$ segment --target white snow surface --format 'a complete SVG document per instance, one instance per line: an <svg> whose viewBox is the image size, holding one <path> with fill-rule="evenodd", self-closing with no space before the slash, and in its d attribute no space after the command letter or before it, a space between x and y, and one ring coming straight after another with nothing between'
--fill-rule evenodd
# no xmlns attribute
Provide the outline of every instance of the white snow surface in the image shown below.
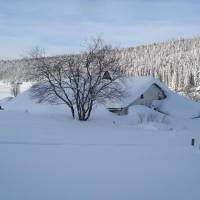
<svg viewBox="0 0 200 200"><path fill-rule="evenodd" d="M89 121L83 122L71 119L70 113L64 105L54 106L47 104L38 104L30 98L28 90L4 105L5 110L0 111L0 199L5 200L73 200L134 200L181 200L200 199L200 171L200 119L187 119L176 117L181 114L176 110L177 116L167 116L143 106L135 106L131 108L128 116L121 117L108 112L104 106L96 105ZM191 101L181 97L177 105L171 91L171 99L167 103L176 106L181 104L193 107L198 106ZM191 138L195 138L195 147L191 146Z"/></svg>
<svg viewBox="0 0 200 200"><path fill-rule="evenodd" d="M56 110L57 114L59 111L63 113L67 112L66 111L66 106L62 105L51 105L47 103L45 103L41 104L36 102L38 101L31 99L31 95L30 90L27 90L11 100L12 101L7 102L7 104L4 104L4 108L7 110L24 112L41 113L54 113Z"/></svg>
<svg viewBox="0 0 200 200"><path fill-rule="evenodd" d="M162 101L161 105L160 110L172 116L178 117L181 118L189 118L200 117L200 104L191 100L186 97L176 94L170 91L170 92L167 93L167 98L163 100Z"/></svg>
<svg viewBox="0 0 200 200"><path fill-rule="evenodd" d="M124 91L126 91L126 97L123 98L119 101L110 102L107 107L123 107L128 105L131 103L143 94L151 85L156 84L164 91L167 97L166 99L160 101L159 106L159 110L171 116L182 118L192 118L200 116L200 104L193 101L172 91L168 88L162 83L159 80L152 77L148 77L142 76L144 77L132 77L126 78L122 80L122 84L124 88Z"/></svg>
<svg viewBox="0 0 200 200"><path fill-rule="evenodd" d="M155 83L159 85L161 84L158 80L152 77L140 76L136 77L136 76L134 77L130 77L122 78L120 81L120 85L121 85L123 90L125 93L124 97L119 100L114 100L110 102L108 102L108 106L111 107L123 107L128 105L131 103L143 94L151 85Z"/></svg>
<svg viewBox="0 0 200 200"><path fill-rule="evenodd" d="M11 84L6 82L0 81L0 99L6 98L11 96ZM32 83L30 82L23 82L20 86L20 92L24 92L25 91L29 88L31 87Z"/></svg>

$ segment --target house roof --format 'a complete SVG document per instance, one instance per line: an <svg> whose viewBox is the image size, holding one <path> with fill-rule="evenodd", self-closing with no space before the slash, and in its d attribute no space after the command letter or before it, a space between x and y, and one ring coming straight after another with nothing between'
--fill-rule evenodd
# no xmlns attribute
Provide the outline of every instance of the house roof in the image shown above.
<svg viewBox="0 0 200 200"><path fill-rule="evenodd" d="M128 105L131 103L139 97L146 91L147 91L149 87L150 87L154 84L163 90L163 91L168 90L168 88L158 80L152 77L149 77L143 76L141 77L131 77L125 78L121 80L123 89L126 92L125 97L122 97L121 100L110 102L106 105L108 105L108 107L123 107Z"/></svg>
<svg viewBox="0 0 200 200"><path fill-rule="evenodd" d="M168 88L162 83L159 80L152 77L129 77L131 78L126 78L122 80L122 87L124 87L124 91L126 91L127 95L126 97L122 97L121 100L122 101L112 102L108 104L107 103L107 107L124 107L130 104L131 103L143 94L151 85L155 84L161 88L164 92L167 98L164 99L160 101L161 103L159 107L159 110L171 116L182 118L189 118L200 117L200 104L196 102L195 102L188 98L180 95L172 91Z"/></svg>

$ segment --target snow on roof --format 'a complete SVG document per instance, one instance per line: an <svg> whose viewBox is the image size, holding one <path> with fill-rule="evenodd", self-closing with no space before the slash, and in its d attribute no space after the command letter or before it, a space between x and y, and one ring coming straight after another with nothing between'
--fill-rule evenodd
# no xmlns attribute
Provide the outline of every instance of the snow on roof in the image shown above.
<svg viewBox="0 0 200 200"><path fill-rule="evenodd" d="M200 104L196 102L195 102L188 98L180 95L172 91L157 79L156 79L152 77L148 77L142 76L144 77L134 77L126 78L122 80L124 89L128 95L120 100L122 101L113 102L109 103L106 107L123 107L128 105L131 103L143 94L151 85L155 84L161 88L164 92L167 98L162 100L160 106L159 110L171 116L182 118L191 118L195 117L200 116Z"/></svg>
<svg viewBox="0 0 200 200"><path fill-rule="evenodd" d="M126 92L125 97L122 97L120 100L107 103L108 107L123 107L127 106L139 97L146 91L148 90L148 88L155 84L160 87L163 91L168 90L169 90L167 87L158 80L152 77L148 76L140 76L136 77L131 77L125 78L121 80L123 89Z"/></svg>
<svg viewBox="0 0 200 200"><path fill-rule="evenodd" d="M126 78L125 80L125 84L127 88L127 92L129 93L129 98L131 99L127 99L133 101L135 100L139 97L145 92L154 84L155 84L164 90L168 90L159 80L152 77L148 77L144 76L141 77L134 77ZM130 101L129 103L131 103Z"/></svg>
<svg viewBox="0 0 200 200"><path fill-rule="evenodd" d="M167 98L163 100L161 100L161 105L159 109L163 112L171 116L177 117L180 118L191 118L200 117L200 104L196 102L195 102L188 98L177 94L171 91L170 90L167 94Z"/></svg>

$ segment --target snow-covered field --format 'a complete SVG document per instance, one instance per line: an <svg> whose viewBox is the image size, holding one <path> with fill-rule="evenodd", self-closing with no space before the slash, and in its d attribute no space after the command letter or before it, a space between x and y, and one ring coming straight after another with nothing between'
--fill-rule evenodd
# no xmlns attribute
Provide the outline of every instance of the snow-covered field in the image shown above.
<svg viewBox="0 0 200 200"><path fill-rule="evenodd" d="M174 200L181 200L200 199L200 151L199 147L200 143L200 119L181 119L170 117L163 117L162 114L157 115L150 110L141 106L136 106L131 112L129 116L121 117L107 112L104 108L99 106L95 108L93 116L89 122L81 122L71 119L69 113L65 107L61 106L53 106L42 104L37 104L30 100L26 92L15 99L7 103L3 102L4 110L0 112L0 199L5 200L99 200ZM195 147L190 146L192 137L196 139ZM140 113L146 114L146 117ZM147 118L150 115L155 116Z"/></svg>
<svg viewBox="0 0 200 200"><path fill-rule="evenodd" d="M4 98L12 96L11 93L11 84L9 83L5 83L7 82L0 81L0 100ZM22 83L24 84L20 85L20 92L24 92L26 90L31 87L32 83L30 82L25 82L27 83Z"/></svg>

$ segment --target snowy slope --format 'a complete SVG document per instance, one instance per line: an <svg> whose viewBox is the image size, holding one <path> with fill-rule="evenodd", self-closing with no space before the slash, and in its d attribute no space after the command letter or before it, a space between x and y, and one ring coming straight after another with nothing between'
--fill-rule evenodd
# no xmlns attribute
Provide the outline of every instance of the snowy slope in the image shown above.
<svg viewBox="0 0 200 200"><path fill-rule="evenodd" d="M154 130L178 130L191 129L195 130L198 129L198 126L194 125L192 120L188 120L186 125L184 119L190 119L194 116L198 114L199 104L192 101L181 96L177 95L164 86L163 87L168 96L160 105L160 110L168 114L167 116L144 106L134 106L129 109L129 114L126 116L116 116L115 114L108 112L104 105L95 105L92 114L91 120L95 119L100 124L104 125L116 124L121 126L142 127L143 129ZM48 116L55 116L59 115L64 116L71 118L71 113L65 105L51 105L47 103L39 104L34 100L30 98L30 90L27 90L3 105L3 107L6 111L25 112L25 113L42 114ZM154 81L153 78L149 80Z"/></svg>
<svg viewBox="0 0 200 200"><path fill-rule="evenodd" d="M128 116L120 117L108 112L104 106L95 106L91 119L86 122L72 120L64 105L54 106L47 104L38 104L30 98L28 90L12 100L4 104L6 110L0 111L0 200L56 200L120 200L124 199L129 200L135 199L140 200L180 200L200 199L200 193L199 189L200 181L199 171L200 167L200 152L199 148L200 142L200 119L180 119L163 115L143 106L132 107ZM196 139L195 147L190 147L192 137ZM171 95L172 99L167 102L171 106L175 96ZM178 100L183 102L182 97Z"/></svg>
<svg viewBox="0 0 200 200"><path fill-rule="evenodd" d="M181 118L190 118L199 117L200 115L200 103L195 102L187 98L188 97L181 96L172 92L168 92L167 97L166 99L162 100L161 106L160 109L161 111L170 115L173 116Z"/></svg>
<svg viewBox="0 0 200 200"><path fill-rule="evenodd" d="M12 96L11 93L11 84L6 82L0 81L0 101L3 97L4 98ZM32 84L31 82L23 82L20 86L20 92L23 92L30 88Z"/></svg>
<svg viewBox="0 0 200 200"><path fill-rule="evenodd" d="M161 87L164 91L167 97L165 100L160 101L159 108L160 111L174 117L183 118L192 118L200 116L200 104L193 101L183 96L181 96L173 92L158 80L151 77L135 77L133 78L128 78L123 81L123 86L128 95L119 102L117 102L117 105L127 105L132 102L145 91L153 84L155 83ZM35 102L37 101L30 99L30 90L26 90L28 91L23 92L11 101L8 102L4 107L8 110L22 111L39 112L44 112L51 113L55 112L60 112L64 113L67 108L63 105L55 106L47 104L42 105ZM116 101L114 104L116 105ZM110 103L113 104L113 102Z"/></svg>
<svg viewBox="0 0 200 200"><path fill-rule="evenodd" d="M67 115L56 114L47 116L43 115L19 112L7 111L2 111L0 114L0 158L1 162L0 169L0 199L7 200L13 200L17 199L24 200L45 200L43 199L53 200L57 199L62 200L68 199L69 200L119 200L123 199L130 200L134 199L141 200L147 199L150 200L187 200L200 198L200 193L199 189L200 179L199 171L200 165L200 150L197 148L200 143L199 131L190 131L184 130L178 131L154 130L145 130L143 126L139 127L115 123L108 123L108 118L104 119L101 113L95 116L88 122L81 122L72 120ZM194 136L197 140L197 144L193 149L190 145L191 140ZM196 125L199 129L199 119L195 119Z"/></svg>
<svg viewBox="0 0 200 200"><path fill-rule="evenodd" d="M30 90L28 90L20 94L16 97L14 98L6 104L4 104L4 108L7 110L18 111L25 112L42 113L52 113L56 112L57 113L62 112L60 113L65 113L67 108L63 105L51 105L47 103L41 104L37 103L37 101L32 99L31 98L30 93L31 95Z"/></svg>
<svg viewBox="0 0 200 200"><path fill-rule="evenodd" d="M10 96L11 96L11 89L10 85L5 83L1 81L0 82L0 99Z"/></svg>
<svg viewBox="0 0 200 200"><path fill-rule="evenodd" d="M159 80L152 77L148 77L142 76L144 77L133 77L127 78L122 80L124 91L126 91L126 97L122 98L120 101L114 102L110 102L107 107L123 107L128 105L131 103L143 94L152 84L156 84L161 88L162 88L165 93L167 97L166 99L160 101L159 106L159 110L164 113L168 114L168 115L180 118L192 118L200 116L200 104L191 100L190 99L175 93L168 88L162 83Z"/></svg>

